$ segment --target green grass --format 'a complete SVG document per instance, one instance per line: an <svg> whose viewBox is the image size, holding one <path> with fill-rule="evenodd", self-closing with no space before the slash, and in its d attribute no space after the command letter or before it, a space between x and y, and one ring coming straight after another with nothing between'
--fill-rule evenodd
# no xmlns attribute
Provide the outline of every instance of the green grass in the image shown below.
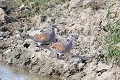
<svg viewBox="0 0 120 80"><path fill-rule="evenodd" d="M114 60L115 62L120 63L120 49L117 49L119 48L115 45L118 44L120 41L120 19L116 19L118 20L114 19L117 18L116 14L113 12L112 12L111 8L116 4L112 4L114 5L111 5L108 9L106 16L107 25L106 23L106 25L102 25L101 29L102 27L102 31L103 30L108 33L106 37L105 38L105 39L107 46L108 51L107 58L110 59Z"/></svg>
<svg viewBox="0 0 120 80"><path fill-rule="evenodd" d="M56 17L56 14L58 16L62 15L60 11L53 10L56 8L56 5L65 3L66 1L70 1L68 0L10 0L9 3L10 1L10 6L16 9L23 4L29 8L28 10L24 11L21 13L18 14L21 16L30 17L31 16L38 15L47 16L45 15L49 16L52 16L52 13L54 13Z"/></svg>
<svg viewBox="0 0 120 80"><path fill-rule="evenodd" d="M53 11L54 11L55 5L64 3L69 0L22 0L22 4L24 4L30 8L30 10L26 12L26 15L30 16L35 15L46 15L51 16ZM28 12L28 13L27 14L27 12Z"/></svg>

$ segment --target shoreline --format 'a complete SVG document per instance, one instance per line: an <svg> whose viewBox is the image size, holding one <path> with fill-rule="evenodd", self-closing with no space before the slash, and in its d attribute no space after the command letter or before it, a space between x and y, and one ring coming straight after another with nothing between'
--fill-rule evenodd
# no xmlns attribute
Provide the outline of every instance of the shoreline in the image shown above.
<svg viewBox="0 0 120 80"><path fill-rule="evenodd" d="M101 29L101 25L108 24L107 21L106 17L108 9L109 3L106 5L103 4L98 0L95 2L91 0L92 1L84 0L69 0L71 1L67 1L64 3L58 4L53 2L49 6L53 7L51 8L48 7L47 11L52 13L47 13L43 15L42 14L31 16L24 16L26 15L23 9L18 10L16 9L21 7L23 8L28 8L28 9L24 9L29 12L29 8L29 6L22 5L16 6L12 9L12 7L9 14L6 10L4 10L5 6L3 6L4 8L0 7L0 57L0 61L4 61L5 62L9 65L18 66L29 69L29 73L31 73L43 76L48 76L56 78L59 78L63 80L115 80L113 79L119 80L120 78L120 73L119 75L120 70L119 66L115 65L113 64L115 63L108 61L110 62L106 62L106 54L108 53L106 47L107 43L105 42L105 38L108 33ZM62 41L66 40L66 39L71 32L75 32L76 34L75 39L73 43L72 49L69 55L70 57L67 56L64 60L61 60L57 59L55 54L49 50L44 48L39 48L35 46L35 42L32 40L21 37L24 34L28 34L34 36L34 35L46 30L48 25L52 22L53 21L59 30L55 30L56 36L58 40L58 41ZM112 8L115 14L112 16L118 16L112 21L119 19L120 17L119 13L120 9L119 8L120 4L115 4ZM31 11L35 11L32 8Z"/></svg>

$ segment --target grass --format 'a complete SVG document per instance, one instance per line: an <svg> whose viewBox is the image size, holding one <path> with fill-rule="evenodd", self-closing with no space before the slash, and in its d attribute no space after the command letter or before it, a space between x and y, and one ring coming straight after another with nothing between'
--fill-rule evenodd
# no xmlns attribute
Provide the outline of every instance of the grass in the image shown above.
<svg viewBox="0 0 120 80"><path fill-rule="evenodd" d="M69 0L22 0L21 3L21 4L25 4L24 5L29 7L31 9L28 11L24 12L24 15L29 16L27 17L34 15L46 15L51 16L53 11L54 11L55 5L64 3Z"/></svg>
<svg viewBox="0 0 120 80"><path fill-rule="evenodd" d="M68 0L10 0L9 3L10 1L10 6L15 9L19 8L22 4L23 4L29 8L28 10L24 11L23 10L21 14L19 11L19 15L21 16L28 17L36 15L47 16L52 16L52 15L54 12L56 17L56 15L59 16L61 15L61 12L59 11L54 10L56 7L56 5L65 3L66 1L70 1ZM13 15L15 15L14 12Z"/></svg>
<svg viewBox="0 0 120 80"><path fill-rule="evenodd" d="M102 27L102 31L103 30L108 33L106 37L105 36L105 40L107 44L108 53L107 56L108 59L111 59L115 61L115 63L120 63L120 48L119 50L120 46L119 48L116 46L119 42L120 44L120 19L117 19L116 21L117 16L116 13L112 12L111 8L116 4L112 4L108 9L106 16L107 25L106 23L106 25L102 25L101 29Z"/></svg>

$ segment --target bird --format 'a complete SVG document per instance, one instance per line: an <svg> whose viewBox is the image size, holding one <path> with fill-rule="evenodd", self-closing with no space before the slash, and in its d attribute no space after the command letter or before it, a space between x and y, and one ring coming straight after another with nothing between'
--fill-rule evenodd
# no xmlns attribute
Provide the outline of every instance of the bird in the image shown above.
<svg viewBox="0 0 120 80"><path fill-rule="evenodd" d="M54 51L52 52L57 54L57 59L62 59L62 56L66 53L70 53L70 51L72 47L73 40L75 35L74 33L71 33L68 38L67 38L65 42L59 42L61 41L57 42L56 42L50 45L49 48L51 51Z"/></svg>
<svg viewBox="0 0 120 80"><path fill-rule="evenodd" d="M36 47L40 47L42 45L47 45L51 43L52 42L56 42L56 37L55 30L53 29L57 28L55 25L51 24L46 28L48 29L44 32L38 33L40 34L34 34L36 35L32 36L28 34L24 34L23 37L29 39L33 40L34 42L35 40Z"/></svg>

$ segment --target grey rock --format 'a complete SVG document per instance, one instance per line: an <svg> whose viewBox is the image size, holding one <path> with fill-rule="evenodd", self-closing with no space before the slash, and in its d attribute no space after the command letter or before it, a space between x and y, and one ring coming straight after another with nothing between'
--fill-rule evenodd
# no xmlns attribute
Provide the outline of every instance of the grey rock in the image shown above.
<svg viewBox="0 0 120 80"><path fill-rule="evenodd" d="M85 6L86 5L92 1L94 0L84 0L83 2L83 6Z"/></svg>
<svg viewBox="0 0 120 80"><path fill-rule="evenodd" d="M6 9L8 7L7 0L0 0L0 8Z"/></svg>
<svg viewBox="0 0 120 80"><path fill-rule="evenodd" d="M82 72L78 73L77 73L68 78L70 80L79 80L86 74Z"/></svg>
<svg viewBox="0 0 120 80"><path fill-rule="evenodd" d="M95 78L97 77L95 75L97 74L93 73L88 75L87 75L82 78L81 80L97 80Z"/></svg>
<svg viewBox="0 0 120 80"><path fill-rule="evenodd" d="M11 34L11 32L7 31L5 31L3 35L3 37L5 37Z"/></svg>
<svg viewBox="0 0 120 80"><path fill-rule="evenodd" d="M5 32L0 32L0 37L3 37L4 33Z"/></svg>
<svg viewBox="0 0 120 80"><path fill-rule="evenodd" d="M85 0L71 0L69 3L70 7L69 5L70 8L74 8L78 6L82 6L82 2Z"/></svg>
<svg viewBox="0 0 120 80"><path fill-rule="evenodd" d="M5 14L4 18L7 24L8 23L15 22L16 21L13 17L6 15Z"/></svg>
<svg viewBox="0 0 120 80"><path fill-rule="evenodd" d="M98 66L96 69L97 72L103 71L103 72L108 70L112 68L112 64L107 65L107 64L100 62L99 61Z"/></svg>
<svg viewBox="0 0 120 80"><path fill-rule="evenodd" d="M4 10L1 8L0 9L0 21L4 21L5 19L6 14Z"/></svg>

